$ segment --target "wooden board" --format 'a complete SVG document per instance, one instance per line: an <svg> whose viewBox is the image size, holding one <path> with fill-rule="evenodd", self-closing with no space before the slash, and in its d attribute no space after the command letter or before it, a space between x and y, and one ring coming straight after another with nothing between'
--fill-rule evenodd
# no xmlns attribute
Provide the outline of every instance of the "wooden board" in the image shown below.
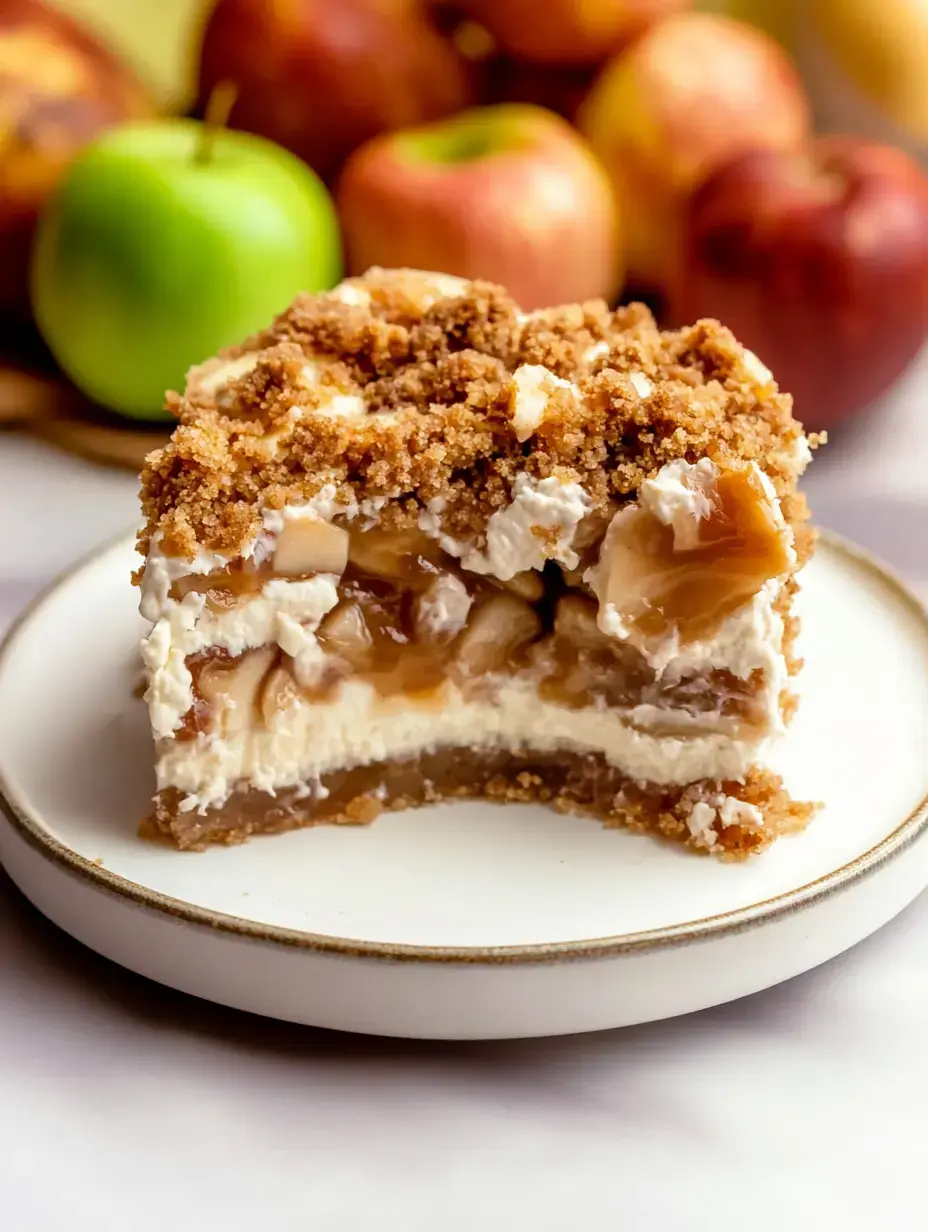
<svg viewBox="0 0 928 1232"><path fill-rule="evenodd" d="M93 406L59 375L39 368L25 369L0 362L0 427L22 427L73 453L97 461L139 471L148 453L162 445L167 439L170 425L141 426L108 414Z"/></svg>

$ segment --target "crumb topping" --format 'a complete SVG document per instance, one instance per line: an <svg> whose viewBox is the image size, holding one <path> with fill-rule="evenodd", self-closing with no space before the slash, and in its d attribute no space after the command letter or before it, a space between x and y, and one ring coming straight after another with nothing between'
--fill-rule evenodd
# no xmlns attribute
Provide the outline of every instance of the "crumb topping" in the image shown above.
<svg viewBox="0 0 928 1232"><path fill-rule="evenodd" d="M756 459L773 482L787 519L800 533L796 552L808 555L805 503L795 490L802 428L792 417L791 397L780 392L728 330L713 320L662 333L645 307L636 304L612 311L601 301L557 307L526 316L501 287L417 272L373 270L324 295L300 297L265 330L190 372L185 394L170 393L165 404L180 422L167 445L150 456L142 475L142 502L146 523L138 542L144 555L156 530L168 555L191 559L199 547L232 554L257 531L263 508L307 501L327 483L334 483L346 501L387 498L381 515L386 525L412 525L431 499L444 497L445 524L451 534L481 533L494 510L507 503L517 474L581 483L595 507L630 496L668 461L709 457L721 465ZM551 382L545 413L528 436L516 419L517 369L539 364L571 386Z"/></svg>

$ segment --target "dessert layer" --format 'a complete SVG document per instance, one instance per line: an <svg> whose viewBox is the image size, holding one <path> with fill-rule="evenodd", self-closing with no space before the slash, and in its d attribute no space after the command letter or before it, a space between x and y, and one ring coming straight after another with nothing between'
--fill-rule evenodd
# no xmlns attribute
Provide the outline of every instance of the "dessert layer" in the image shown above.
<svg viewBox="0 0 928 1232"><path fill-rule="evenodd" d="M172 788L158 793L154 817L144 832L160 834L182 848L199 850L211 843L239 843L254 835L276 833L318 823L367 824L384 811L475 796L497 802L543 803L563 810L594 815L607 825L651 832L701 851L737 858L762 850L780 834L803 828L813 811L811 806L792 802L777 775L751 770L744 782L702 781L687 787L664 788L634 783L600 756L562 750L554 755L530 749L519 753L462 747L414 758L326 774L316 795L292 788L271 795L250 787L239 788L224 804L201 813L182 809L183 797Z"/></svg>
<svg viewBox="0 0 928 1232"><path fill-rule="evenodd" d="M143 583L143 614L156 623L143 648L151 684L147 696L156 737L188 736L208 729L187 716L206 696L194 679L207 651L233 658L268 645L282 650L299 691L312 700L325 700L344 677L361 674L385 694L434 690L448 678L460 684L500 671L528 678L546 698L576 707L594 704L636 711L636 724L661 723L675 710L739 717L769 732L778 728L780 697L788 677L783 612L796 556L775 492L757 467L723 473L708 461L670 464L642 486L638 502L618 506L609 521L567 495L522 485L511 503L491 518L482 550L444 534L437 511L415 530L385 532L356 509L340 512L331 493L268 517L247 558L231 561L201 552L195 573L153 548ZM723 499L726 478L741 495ZM718 705L698 698L707 692L720 694Z"/></svg>
<svg viewBox="0 0 928 1232"><path fill-rule="evenodd" d="M543 700L533 683L513 680L498 684L489 699L466 698L459 687L449 683L424 702L405 695L384 699L365 681L344 681L334 701L312 703L296 697L266 728L249 726L233 735L202 738L195 743L169 740L160 752L157 769L159 789L172 786L184 794L183 810L200 810L223 803L243 781L269 793L302 785L312 792L330 771L392 760L402 760L454 747L494 752L533 749L548 754L596 754L631 779L663 785L688 783L705 778L741 779L760 756L771 734L765 729L725 730L716 717L663 713L668 731L636 725L636 711L591 707L576 709ZM650 710L640 717L650 724L654 717Z"/></svg>
<svg viewBox="0 0 928 1232"><path fill-rule="evenodd" d="M246 557L231 561L200 553L201 574L154 550L145 573L143 612L156 620L143 652L150 682L146 696L159 745L158 786L178 788L189 811L218 806L246 780L267 792L313 784L330 771L394 758L407 759L448 747L596 753L631 779L663 784L743 777L781 726L790 666L786 622L795 551L773 487L755 465L725 471L705 460L670 463L607 519L555 480L519 486L512 502L491 517L481 548L451 539L442 528L438 510L408 531L383 531L374 511L344 510L330 490L305 505L271 513Z"/></svg>
<svg viewBox="0 0 928 1232"><path fill-rule="evenodd" d="M191 372L186 392L167 401L181 422L168 446L153 455L143 475L144 528L139 544L144 555L156 535L165 555L194 561L202 551L238 555L261 531L265 511L308 502L329 484L345 507L376 501L386 526L413 526L441 500L442 532L466 543L482 537L494 512L512 502L517 477L577 485L593 510L630 496L669 462L709 457L722 466L754 460L762 464L796 533L800 560L809 550L800 528L807 513L794 487L817 440L807 440L768 370L715 321L663 334L640 305L611 311L600 301L523 314L501 288L416 271L374 271L325 295L301 298L266 331Z"/></svg>

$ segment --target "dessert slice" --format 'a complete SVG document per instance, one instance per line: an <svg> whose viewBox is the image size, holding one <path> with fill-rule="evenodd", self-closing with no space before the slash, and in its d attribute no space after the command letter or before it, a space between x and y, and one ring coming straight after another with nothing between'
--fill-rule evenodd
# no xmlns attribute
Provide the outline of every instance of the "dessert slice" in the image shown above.
<svg viewBox="0 0 928 1232"><path fill-rule="evenodd" d="M382 810L461 796L545 802L721 853L748 854L807 821L811 807L794 802L762 761L792 711L795 575L812 551L805 504L795 487L817 441L806 438L766 368L715 321L662 334L645 309L587 302L524 315L500 287L419 272L373 270L325 295L301 298L263 333L192 371L185 394L168 399L180 425L143 471L142 613L153 625L143 645L159 778L153 824L183 849L321 822L368 822Z"/></svg>

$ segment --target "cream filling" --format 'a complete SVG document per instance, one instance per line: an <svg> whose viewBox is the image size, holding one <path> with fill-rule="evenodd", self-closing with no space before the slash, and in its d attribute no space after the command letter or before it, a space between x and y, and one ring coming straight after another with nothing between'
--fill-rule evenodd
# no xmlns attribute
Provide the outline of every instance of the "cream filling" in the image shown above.
<svg viewBox="0 0 928 1232"><path fill-rule="evenodd" d="M225 569L231 562L232 558L224 554L199 548L194 559L190 560L165 555L162 550L160 533L156 533L152 538L141 584L141 596L139 610L143 618L154 624L167 614L176 604L169 593L175 582L192 575L201 576ZM254 541L236 554L247 559L253 554L255 545Z"/></svg>
<svg viewBox="0 0 928 1232"><path fill-rule="evenodd" d="M693 714L647 703L626 711L596 707L576 710L539 699L533 679L514 680L501 685L493 700L468 700L448 681L440 700L419 705L407 698L381 699L364 680L346 680L333 701L310 703L300 698L278 715L270 730L249 730L228 740L217 735L166 744L158 763L159 787L174 786L190 797L190 808L221 804L241 779L269 792L299 785L331 770L385 759L407 757L444 746L530 748L548 752L563 748L600 753L631 778L663 784L682 784L705 778L742 778L769 740L783 731L779 699L789 680L782 648L783 622L772 606L778 587L770 582L752 602L727 620L713 640L685 646L665 674L665 682L693 671L724 667L743 678L759 667L764 670L764 687L754 702L765 718L755 731L739 733L716 713ZM211 617L211 627L179 625L177 618L148 639L145 656L151 679L148 698L155 735L169 737L193 701L192 682L184 661L190 645L222 644L233 653L275 641L296 658L298 674L310 679L324 659L313 632L280 608L286 593L274 592L236 611ZM300 597L316 623L336 600L335 579L312 579L322 587ZM659 735L653 730L672 723L680 735ZM306 583L278 583L269 585L298 587Z"/></svg>
<svg viewBox="0 0 928 1232"><path fill-rule="evenodd" d="M545 419L551 395L558 389L573 391L575 397L579 395L579 388L572 382L559 377L542 365L522 364L513 373L511 391L511 421L518 441L524 442L534 433Z"/></svg>
<svg viewBox="0 0 928 1232"><path fill-rule="evenodd" d="M725 620L712 638L681 644L676 631L662 642L649 656L651 664L664 685L669 686L689 675L699 675L714 670L727 670L740 679L748 679L757 669L763 672L764 687L755 700L766 716L765 726L771 734L780 734L784 728L779 702L781 693L788 687L789 675L783 651L784 621L774 607L783 583L775 579L765 584L753 598Z"/></svg>
<svg viewBox="0 0 928 1232"><path fill-rule="evenodd" d="M298 699L277 714L271 728L246 730L230 738L203 735L190 742L167 742L157 763L158 789L175 788L185 796L184 811L222 805L239 782L270 794L290 788L318 789L318 779L329 771L413 757L445 747L598 753L633 780L664 785L684 784L707 778L740 780L757 761L766 743L762 737L740 739L719 731L695 731L685 737L653 734L631 726L620 712L591 708L576 710L541 700L532 682L504 682L492 701L468 699L448 681L440 703L415 704L408 699L381 699L366 681L345 681L334 700L317 704Z"/></svg>
<svg viewBox="0 0 928 1232"><path fill-rule="evenodd" d="M514 481L511 502L491 515L487 523L484 546L480 548L471 542L457 540L443 531L441 518L445 505L444 498L435 498L419 516L419 528L438 542L444 551L458 559L465 570L505 581L526 570L541 570L548 559L555 560L569 569L575 568L580 561L572 546L574 536L580 523L592 507L592 501L581 484L550 477L541 480L521 472Z"/></svg>

